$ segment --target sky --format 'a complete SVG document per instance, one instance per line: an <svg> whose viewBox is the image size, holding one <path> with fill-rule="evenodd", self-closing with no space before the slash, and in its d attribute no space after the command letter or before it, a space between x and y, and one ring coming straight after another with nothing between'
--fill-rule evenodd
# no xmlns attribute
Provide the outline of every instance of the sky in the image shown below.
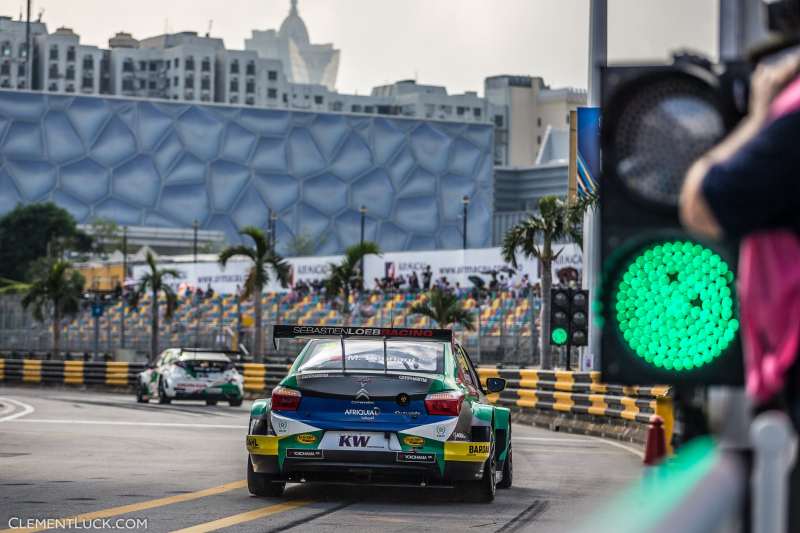
<svg viewBox="0 0 800 533"><path fill-rule="evenodd" d="M471 90L482 93L484 77L500 74L521 74L542 76L548 85L587 87L587 63L589 0L299 0L299 11L308 28L313 43L332 43L342 51L337 88L340 92L366 94L374 86L405 79L446 86L451 94ZM253 29L277 29L289 10L289 0L33 0L33 17L42 9L50 32L61 26L70 27L81 36L81 43L107 47L108 38L118 31L128 31L138 39L172 31L207 31L209 20L214 20L210 35L223 38L227 48L241 49ZM686 48L717 56L717 0L609 0L609 61L665 59L671 50ZM0 14L17 17L24 5L24 0L0 0Z"/></svg>

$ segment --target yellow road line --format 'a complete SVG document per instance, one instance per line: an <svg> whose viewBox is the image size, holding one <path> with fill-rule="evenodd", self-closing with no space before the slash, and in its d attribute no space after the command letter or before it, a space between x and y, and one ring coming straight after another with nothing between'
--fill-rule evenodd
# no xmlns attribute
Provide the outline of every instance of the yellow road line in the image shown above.
<svg viewBox="0 0 800 533"><path fill-rule="evenodd" d="M241 480L194 492L167 497L144 501L137 503L105 509L61 519L59 520L65 521L69 520L75 522L87 521L100 518L106 518L145 510L193 500L230 491L236 489L246 487L246 480ZM46 530L46 526L39 528L15 529L8 529L0 530L0 533L31 533Z"/></svg>
<svg viewBox="0 0 800 533"><path fill-rule="evenodd" d="M230 516L178 530L173 531L170 533L204 533L214 531L275 514L304 506L313 502L310 500L292 500L286 502L272 505Z"/></svg>

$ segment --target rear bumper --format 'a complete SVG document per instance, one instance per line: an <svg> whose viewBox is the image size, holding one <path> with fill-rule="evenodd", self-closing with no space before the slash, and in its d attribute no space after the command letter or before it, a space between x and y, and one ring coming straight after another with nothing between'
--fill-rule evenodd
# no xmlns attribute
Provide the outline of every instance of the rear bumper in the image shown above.
<svg viewBox="0 0 800 533"><path fill-rule="evenodd" d="M186 399L211 400L219 400L238 399L243 397L243 391L234 384L224 384L224 385L209 387L219 389L216 391L209 391L209 389L199 389L195 388L185 389L175 385L173 390L168 392L173 392L172 398L177 400Z"/></svg>
<svg viewBox="0 0 800 533"><path fill-rule="evenodd" d="M426 450L418 452L406 451L358 451L324 450L305 448L286 448L280 445L277 437L248 435L248 449L255 472L269 474L284 481L335 482L346 482L388 484L418 484L422 482L433 485L448 485L454 482L480 479L488 453L488 443L473 443L461 442L445 443L444 447L437 451Z"/></svg>

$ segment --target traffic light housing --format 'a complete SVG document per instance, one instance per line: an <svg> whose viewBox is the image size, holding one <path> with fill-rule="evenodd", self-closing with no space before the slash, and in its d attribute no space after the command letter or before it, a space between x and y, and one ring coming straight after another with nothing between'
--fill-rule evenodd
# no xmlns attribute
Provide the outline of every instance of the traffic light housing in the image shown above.
<svg viewBox="0 0 800 533"><path fill-rule="evenodd" d="M557 346L586 346L588 342L588 305L589 291L567 288L553 288L551 292L550 323L550 344Z"/></svg>
<svg viewBox="0 0 800 533"><path fill-rule="evenodd" d="M723 138L741 116L733 87L742 78L740 69L732 67L720 75L706 63L685 57L668 66L610 67L603 71L603 121L601 130L602 174L600 182L601 252L602 275L596 304L601 335L601 366L604 382L628 384L742 384L743 378L735 284L736 244L701 241L683 230L678 217L678 196L690 164Z"/></svg>

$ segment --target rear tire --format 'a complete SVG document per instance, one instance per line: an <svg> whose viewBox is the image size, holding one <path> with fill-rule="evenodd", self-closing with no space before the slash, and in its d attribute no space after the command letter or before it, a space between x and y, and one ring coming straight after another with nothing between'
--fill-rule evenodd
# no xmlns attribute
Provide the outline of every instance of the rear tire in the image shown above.
<svg viewBox="0 0 800 533"><path fill-rule="evenodd" d="M206 405L209 406L213 406L217 405L217 400L205 400Z"/></svg>
<svg viewBox="0 0 800 533"><path fill-rule="evenodd" d="M465 482L463 488L465 499L470 502L477 503L489 503L493 501L495 497L496 487L496 465L494 436L490 448L490 454L484 466L483 475L481 479L477 481L471 481Z"/></svg>
<svg viewBox="0 0 800 533"><path fill-rule="evenodd" d="M231 407L239 407L241 406L243 402L243 398L240 398L236 399L230 399L228 402Z"/></svg>
<svg viewBox="0 0 800 533"><path fill-rule="evenodd" d="M507 489L511 487L513 482L513 462L512 449L509 443L506 459L503 466L502 479L497 485L497 489Z"/></svg>
<svg viewBox="0 0 800 533"><path fill-rule="evenodd" d="M255 496L264 497L279 497L283 494L285 487L285 482L274 482L269 474L256 473L253 469L252 463L248 454L247 463L247 483L249 492Z"/></svg>
<svg viewBox="0 0 800 533"><path fill-rule="evenodd" d="M159 380L158 390L159 394L158 403L161 404L170 404L172 399L167 396L163 381L164 380Z"/></svg>

